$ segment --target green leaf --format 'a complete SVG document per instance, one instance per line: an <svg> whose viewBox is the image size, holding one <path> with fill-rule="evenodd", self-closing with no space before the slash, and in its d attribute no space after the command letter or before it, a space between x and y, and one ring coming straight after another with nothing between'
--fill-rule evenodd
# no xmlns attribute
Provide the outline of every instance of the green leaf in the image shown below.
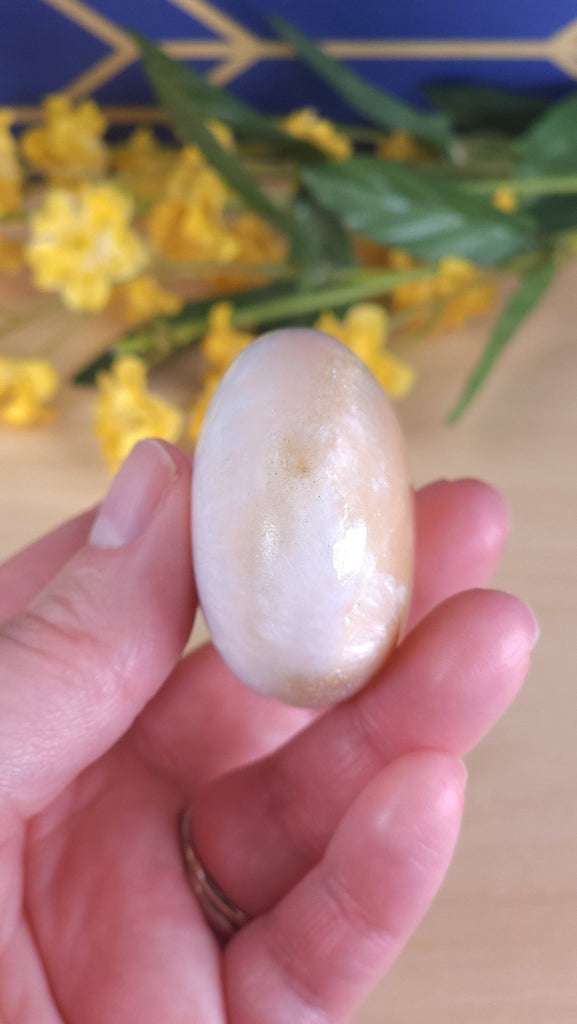
<svg viewBox="0 0 577 1024"><path fill-rule="evenodd" d="M250 141L264 143L279 154L307 161L325 159L325 155L315 146L302 140L296 139L277 126L273 119L261 114L254 108L221 89L212 85L194 70L171 58L158 47L136 31L132 35L143 56L149 77L153 74L157 80L162 80L166 89L180 94L182 104L191 103L204 118L217 120L226 124L237 134Z"/></svg>
<svg viewBox="0 0 577 1024"><path fill-rule="evenodd" d="M423 113L391 96L386 92L367 83L342 64L323 53L321 49L296 28L278 16L271 16L269 20L279 35L292 46L298 56L314 70L351 108L377 126L385 130L396 129L404 130L413 136L444 151L448 151L452 138L449 121L444 115Z"/></svg>
<svg viewBox="0 0 577 1024"><path fill-rule="evenodd" d="M318 201L334 213L349 230L365 234L378 243L404 249L414 255L427 260L434 260L446 255L456 255L484 265L497 264L529 248L534 241L534 226L530 218L521 213L505 214L497 210L487 198L471 194L456 184L425 174L407 166L369 157L354 159L341 164L330 164L302 169L303 179Z"/></svg>
<svg viewBox="0 0 577 1024"><path fill-rule="evenodd" d="M194 100L181 91L179 84L171 73L167 74L167 61L170 68L174 63L152 44L138 36L146 73L162 107L185 142L197 146L207 160L234 192L240 196L246 204L295 241L298 234L298 228L294 219L291 215L277 206L260 188L235 155L225 150L204 123L204 118Z"/></svg>
<svg viewBox="0 0 577 1024"><path fill-rule="evenodd" d="M450 117L454 122L457 128L463 131L498 131L513 135L522 132L538 117L545 113L552 106L552 101L544 96L536 94L519 94L492 87L472 85L465 83L433 83L424 86L424 92L433 105Z"/></svg>
<svg viewBox="0 0 577 1024"><path fill-rule="evenodd" d="M109 349L89 364L81 369L73 378L73 383L80 386L92 386L95 382L99 372L108 370L114 361L113 349Z"/></svg>
<svg viewBox="0 0 577 1024"><path fill-rule="evenodd" d="M577 94L574 93L566 99L557 103L535 123L528 130L516 144L517 162L517 172L525 174L564 174L577 172Z"/></svg>
<svg viewBox="0 0 577 1024"><path fill-rule="evenodd" d="M294 214L301 228L298 242L293 247L291 254L291 262L302 268L302 286L309 286L320 283L327 279L335 268L353 267L355 263L350 236L337 218L318 203L314 196L307 191L303 191L296 197L293 209Z"/></svg>
<svg viewBox="0 0 577 1024"><path fill-rule="evenodd" d="M187 302L178 314L170 318L168 322L178 329L182 327L185 331L189 329L191 324L197 325L202 323L203 329L206 324L209 312L215 304L225 302L233 304L235 312L242 310L261 302L275 301L292 294L295 289L295 284L291 282L276 282L272 284L247 290L237 290Z"/></svg>
<svg viewBox="0 0 577 1024"><path fill-rule="evenodd" d="M549 258L527 273L505 307L495 326L491 337L456 404L447 417L447 423L454 423L462 414L479 390L492 368L495 362L521 325L537 305L552 282L556 267L553 259Z"/></svg>
<svg viewBox="0 0 577 1024"><path fill-rule="evenodd" d="M529 212L534 219L540 232L544 234L564 232L569 231L577 227L577 195L554 195L541 198L529 207Z"/></svg>

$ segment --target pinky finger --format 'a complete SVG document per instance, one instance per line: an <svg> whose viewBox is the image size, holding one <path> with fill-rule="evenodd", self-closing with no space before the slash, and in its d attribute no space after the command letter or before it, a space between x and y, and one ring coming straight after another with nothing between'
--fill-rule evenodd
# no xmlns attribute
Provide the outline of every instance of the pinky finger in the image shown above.
<svg viewBox="0 0 577 1024"><path fill-rule="evenodd" d="M461 822L465 773L462 763L453 757L435 752L416 752L389 765L362 793L340 824L322 860L273 909L244 928L226 950L225 963L231 1024L289 1024L335 1024L349 1019L382 974L388 970L432 902L449 865Z"/></svg>

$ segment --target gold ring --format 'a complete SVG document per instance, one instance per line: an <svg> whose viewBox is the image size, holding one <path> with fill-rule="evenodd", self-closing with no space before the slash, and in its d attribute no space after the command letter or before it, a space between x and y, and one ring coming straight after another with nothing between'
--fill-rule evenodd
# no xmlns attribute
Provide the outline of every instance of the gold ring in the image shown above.
<svg viewBox="0 0 577 1024"><path fill-rule="evenodd" d="M180 836L186 876L189 886L194 894L207 923L223 947L240 929L250 921L249 915L237 906L225 895L211 878L202 864L196 852L192 841L189 816L185 810L180 817Z"/></svg>

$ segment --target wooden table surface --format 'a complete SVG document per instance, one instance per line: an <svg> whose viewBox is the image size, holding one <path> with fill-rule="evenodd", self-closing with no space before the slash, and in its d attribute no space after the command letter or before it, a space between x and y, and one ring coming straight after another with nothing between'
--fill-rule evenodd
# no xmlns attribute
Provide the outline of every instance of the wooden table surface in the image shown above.
<svg viewBox="0 0 577 1024"><path fill-rule="evenodd" d="M480 476L501 488L511 506L514 527L496 584L529 600L539 616L543 633L524 694L487 741L469 757L470 780L464 830L451 873L435 905L401 959L358 1015L357 1024L569 1024L577 1023L577 700L575 668L577 589L577 265L565 270L547 299L505 355L487 388L457 428L446 428L442 420L489 330L487 321L449 337L424 340L411 352L420 374L419 387L400 409L409 444L415 481L419 484L437 477ZM84 392L65 394L57 423L51 430L21 434L0 431L1 502L0 555L4 557L63 519L100 499L108 481L90 432L89 398Z"/></svg>

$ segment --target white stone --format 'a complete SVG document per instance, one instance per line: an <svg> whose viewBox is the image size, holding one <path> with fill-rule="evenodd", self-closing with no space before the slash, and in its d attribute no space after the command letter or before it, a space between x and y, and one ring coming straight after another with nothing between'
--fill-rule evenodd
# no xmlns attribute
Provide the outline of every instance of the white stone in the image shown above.
<svg viewBox="0 0 577 1024"><path fill-rule="evenodd" d="M224 377L209 407L196 451L193 478L192 527L194 565L200 602L214 642L229 667L243 682L265 696L304 706L324 705L346 698L366 683L397 642L406 617L411 585L413 536L412 497L401 432L389 400L370 372L344 345L319 332L307 329L286 329L267 334L244 351Z"/></svg>

